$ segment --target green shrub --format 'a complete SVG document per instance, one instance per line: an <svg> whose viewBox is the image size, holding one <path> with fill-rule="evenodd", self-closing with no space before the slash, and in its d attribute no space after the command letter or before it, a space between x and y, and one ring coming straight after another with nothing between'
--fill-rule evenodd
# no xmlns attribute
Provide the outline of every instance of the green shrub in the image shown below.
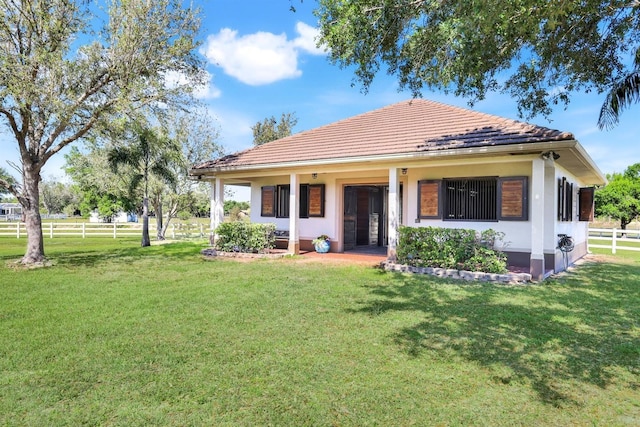
<svg viewBox="0 0 640 427"><path fill-rule="evenodd" d="M275 224L268 224L250 223L239 221L233 222L225 222L219 225L215 231L217 236L215 244L215 249L223 251L234 252L245 252L250 253L263 252L275 246Z"/></svg>
<svg viewBox="0 0 640 427"><path fill-rule="evenodd" d="M399 231L399 241L397 250L398 262L417 267L433 267L448 268L495 273L502 273L506 271L506 255L493 249L496 240L502 240L504 234L490 229L481 233L468 229L458 229L434 227L408 227L402 226Z"/></svg>

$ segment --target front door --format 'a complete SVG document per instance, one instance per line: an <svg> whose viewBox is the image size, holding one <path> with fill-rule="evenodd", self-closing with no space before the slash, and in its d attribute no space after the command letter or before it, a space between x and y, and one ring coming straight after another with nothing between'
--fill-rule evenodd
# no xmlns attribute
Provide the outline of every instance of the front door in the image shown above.
<svg viewBox="0 0 640 427"><path fill-rule="evenodd" d="M343 233L344 239L344 250L349 250L353 249L357 246L382 246L386 244L386 237L384 232L386 222L385 207L386 187L382 186L347 186L344 191Z"/></svg>

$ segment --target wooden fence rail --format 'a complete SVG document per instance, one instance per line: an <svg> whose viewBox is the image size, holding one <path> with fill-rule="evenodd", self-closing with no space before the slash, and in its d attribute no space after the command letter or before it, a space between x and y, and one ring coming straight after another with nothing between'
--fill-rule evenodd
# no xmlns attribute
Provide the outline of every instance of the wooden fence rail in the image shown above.
<svg viewBox="0 0 640 427"><path fill-rule="evenodd" d="M115 238L129 236L140 236L142 231L142 224L136 223L90 223L44 222L43 227L43 235L51 239L64 236L72 236L84 238L89 237L108 237ZM589 248L599 248L610 249L614 255L618 250L640 251L640 230L629 230L594 228L589 228ZM196 237L201 238L209 234L208 228L201 224L172 223L167 231L166 237L171 239L190 238ZM18 221L14 222L0 222L0 236L12 236L17 238L26 237L26 229L24 223ZM149 223L150 236L156 235L156 227L154 223Z"/></svg>
<svg viewBox="0 0 640 427"><path fill-rule="evenodd" d="M142 228L142 224L136 223L78 223L56 222L47 222L42 225L43 236L53 239L54 237L71 236L84 238L89 237L110 237L114 238L129 236L141 236ZM204 237L207 230L203 224L192 224L174 223L169 226L165 237L174 239L192 237ZM24 223L19 222L12 222L0 223L0 236L13 236L17 238L26 237L26 229ZM156 225L149 223L149 231L152 236L156 234Z"/></svg>
<svg viewBox="0 0 640 427"><path fill-rule="evenodd" d="M618 250L640 251L640 230L622 230L614 228L612 229L590 228L589 231L589 248L598 248L611 249L612 254L616 254L617 249ZM603 244L593 244L594 241L601 242L603 241L611 243ZM632 243L636 244L636 246L628 246Z"/></svg>

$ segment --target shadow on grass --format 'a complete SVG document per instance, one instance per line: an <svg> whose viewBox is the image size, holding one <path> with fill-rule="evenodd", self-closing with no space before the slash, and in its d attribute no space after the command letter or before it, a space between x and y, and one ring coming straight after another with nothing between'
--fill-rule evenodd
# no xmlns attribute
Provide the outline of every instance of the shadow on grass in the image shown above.
<svg viewBox="0 0 640 427"><path fill-rule="evenodd" d="M595 263L584 265L574 272L557 280L534 286L471 285L416 276L397 275L397 279L371 288L371 299L357 311L373 315L394 311L409 311L418 313L419 322L397 331L392 340L409 354L416 357L424 353L457 356L489 368L496 374L493 378L497 383L528 382L543 402L559 407L579 404L581 385L591 385L603 388L615 382L622 382L635 389L640 388L640 343L637 320L640 315L640 268L631 265Z"/></svg>

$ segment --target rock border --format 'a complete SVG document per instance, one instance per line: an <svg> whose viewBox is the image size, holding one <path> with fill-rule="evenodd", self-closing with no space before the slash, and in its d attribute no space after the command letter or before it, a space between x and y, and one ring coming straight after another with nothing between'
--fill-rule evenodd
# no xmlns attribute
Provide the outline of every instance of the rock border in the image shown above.
<svg viewBox="0 0 640 427"><path fill-rule="evenodd" d="M201 249L201 254L206 257L240 258L243 259L276 259L283 258L290 255L285 252L257 253L235 252L231 252L219 251L212 248L207 248L202 250Z"/></svg>
<svg viewBox="0 0 640 427"><path fill-rule="evenodd" d="M381 264L385 271L405 272L419 274L430 275L442 278L446 278L469 281L490 282L495 282L505 284L527 284L532 282L532 278L531 274L525 273L509 273L501 274L480 272L432 267L415 267L404 264L398 264L391 262L385 262Z"/></svg>

